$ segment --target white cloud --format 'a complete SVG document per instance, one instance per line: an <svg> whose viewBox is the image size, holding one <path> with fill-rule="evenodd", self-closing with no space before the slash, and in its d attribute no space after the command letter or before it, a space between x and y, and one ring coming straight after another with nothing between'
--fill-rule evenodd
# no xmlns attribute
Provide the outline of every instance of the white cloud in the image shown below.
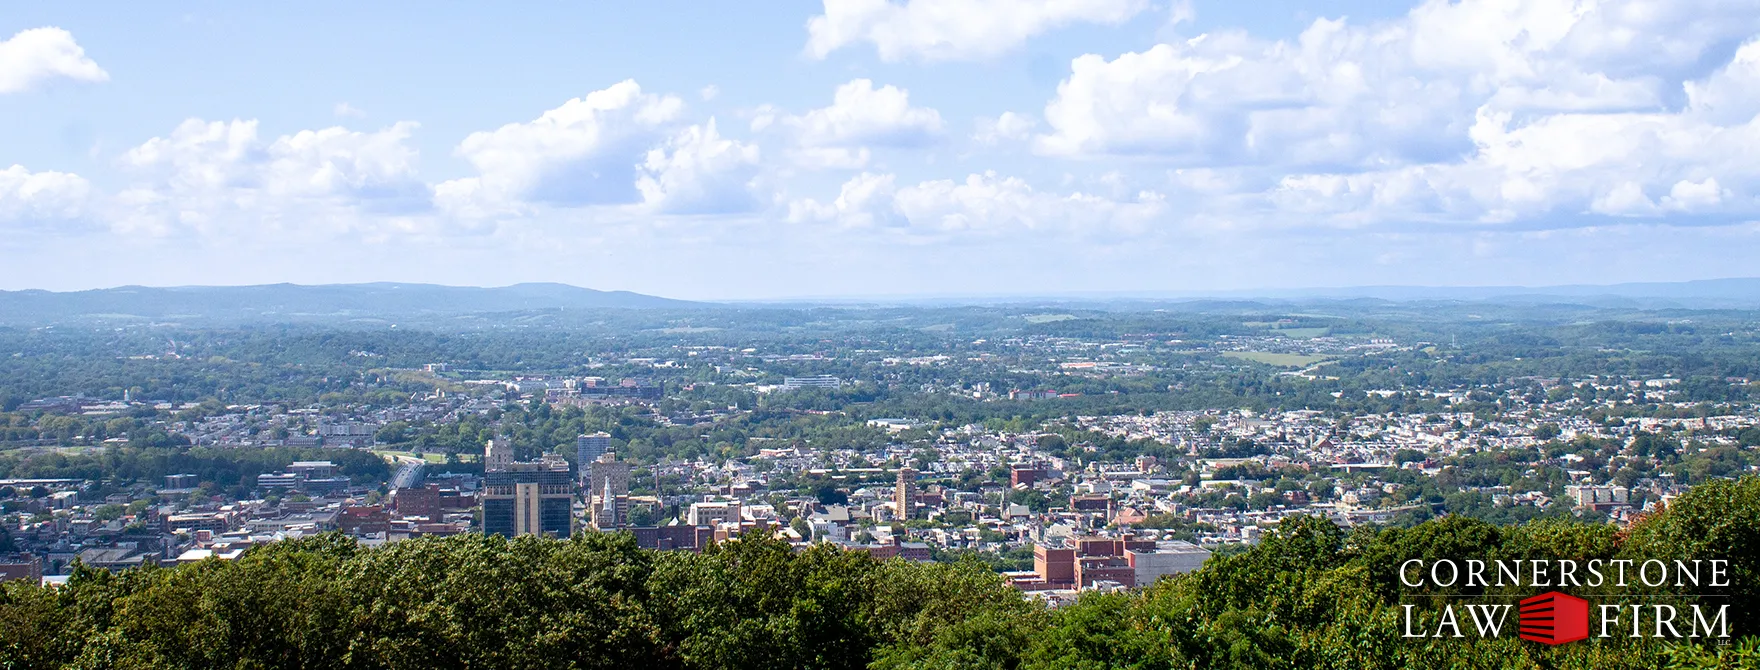
<svg viewBox="0 0 1760 670"><path fill-rule="evenodd" d="M871 151L865 147L794 147L788 154L795 165L811 170L854 170L864 168L872 158Z"/></svg>
<svg viewBox="0 0 1760 670"><path fill-rule="evenodd" d="M368 113L346 102L338 102L333 107L333 115L340 118L352 118L357 119L366 117Z"/></svg>
<svg viewBox="0 0 1760 670"><path fill-rule="evenodd" d="M90 184L83 178L75 174L54 171L32 172L19 164L0 171L0 228L37 228L79 219L86 213L92 191Z"/></svg>
<svg viewBox="0 0 1760 670"><path fill-rule="evenodd" d="M691 126L672 138L664 145L648 152L637 185L643 199L654 211L671 214L712 214L750 211L759 204L753 192L760 156L758 146L723 138L718 134L715 120L711 118L707 124Z"/></svg>
<svg viewBox="0 0 1760 670"><path fill-rule="evenodd" d="M870 79L855 79L836 88L832 105L809 110L802 115L784 115L771 108L763 108L751 123L754 133L776 128L792 132L794 147L787 153L796 165L809 169L861 169L871 158L871 147L909 148L920 147L939 141L944 136L944 123L937 109L911 106L908 91L891 85L876 87Z"/></svg>
<svg viewBox="0 0 1760 670"><path fill-rule="evenodd" d="M1760 14L1744 3L1641 0L1583 3L1566 0L1430 0L1400 19L1359 27L1342 20L1318 20L1293 41L1265 41L1240 33L1209 34L1111 58L1081 56L1044 111L1048 130L1035 137L1035 150L1050 156L1137 156L1182 169L1232 173L1242 198L1202 205L1215 214L1272 225L1356 225L1443 222L1547 227L1592 224L1584 215L1630 217L1759 214L1760 171L1746 158L1760 149L1760 41Z"/></svg>
<svg viewBox="0 0 1760 670"><path fill-rule="evenodd" d="M22 92L52 80L62 78L88 82L100 82L108 80L108 74L87 56L68 31L52 26L21 31L8 40L0 41L0 94Z"/></svg>
<svg viewBox="0 0 1760 670"><path fill-rule="evenodd" d="M1039 191L1022 179L988 173L968 175L963 181L931 180L899 188L892 174L861 173L844 184L837 199L826 205L807 198L790 203L791 222L830 222L846 228L893 228L919 235L991 235L1020 230L1089 235L1140 233L1166 218L1165 197L1147 190L1126 201L1078 192L1064 195Z"/></svg>
<svg viewBox="0 0 1760 670"><path fill-rule="evenodd" d="M889 85L876 88L870 79L857 79L837 87L832 105L811 110L788 121L801 132L801 143L810 146L890 146L899 147L920 146L934 141L942 133L943 121L935 109L911 106L908 91Z"/></svg>
<svg viewBox="0 0 1760 670"><path fill-rule="evenodd" d="M377 132L357 132L338 127L302 131L270 140L259 137L257 120L211 121L188 119L167 136L154 138L126 152L120 161L138 177L137 183L117 195L117 228L169 235L184 230L217 232L260 223L266 227L347 229L371 225L376 217L415 213L426 207L428 188L415 177L417 152L406 144L418 124L403 121Z"/></svg>
<svg viewBox="0 0 1760 670"><path fill-rule="evenodd" d="M516 211L531 202L565 205L630 203L638 200L636 167L650 147L665 137L665 132L676 124L683 111L683 102L677 97L644 93L635 81L627 80L569 101L529 122L507 124L493 131L474 132L464 139L456 151L477 169L478 176L445 182L436 186L436 203L454 214L483 215Z"/></svg>
<svg viewBox="0 0 1760 670"><path fill-rule="evenodd" d="M977 120L973 140L984 145L994 145L1006 142L1015 142L1027 139L1037 122L1031 118L1012 112L1005 112L994 118L981 118Z"/></svg>
<svg viewBox="0 0 1760 670"><path fill-rule="evenodd" d="M1443 160L1473 148L1467 132L1481 106L1525 116L1562 112L1596 113L1658 110L1677 98L1681 81L1703 75L1701 62L1760 29L1760 14L1738 3L1645 0L1585 4L1570 0L1463 0L1457 3L1429 0L1402 19L1358 27L1341 20L1317 20L1294 41L1265 41L1240 33L1210 34L1112 58L1090 55L1078 58L1044 115L1052 130L1039 138L1039 150L1049 154L1153 154L1189 164L1346 165L1361 168Z"/></svg>
<svg viewBox="0 0 1760 670"><path fill-rule="evenodd" d="M873 43L882 61L919 60L963 60L992 58L1019 47L1028 39L1053 29L1077 23L1121 24L1148 8L1147 0L906 0L903 4L886 0L823 0L824 13L808 20L807 55L822 59L834 50L860 42Z"/></svg>

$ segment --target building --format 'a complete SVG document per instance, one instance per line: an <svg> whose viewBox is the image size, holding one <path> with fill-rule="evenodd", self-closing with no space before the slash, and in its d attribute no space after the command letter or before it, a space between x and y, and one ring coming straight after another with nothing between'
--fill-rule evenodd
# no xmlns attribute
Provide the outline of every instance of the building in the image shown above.
<svg viewBox="0 0 1760 670"><path fill-rule="evenodd" d="M733 501L723 501L721 502L700 502L691 504L687 514L687 522L693 526L708 526L712 527L720 523L740 521L741 506L739 502Z"/></svg>
<svg viewBox="0 0 1760 670"><path fill-rule="evenodd" d="M336 466L330 461L298 461L291 463L285 471L310 479L329 478L334 476Z"/></svg>
<svg viewBox="0 0 1760 670"><path fill-rule="evenodd" d="M1133 549L1126 551L1126 560L1135 571L1134 580L1136 585L1147 586L1166 576L1196 571L1208 560L1212 552L1185 541L1158 542L1153 550Z"/></svg>
<svg viewBox="0 0 1760 670"><path fill-rule="evenodd" d="M0 582L16 579L29 580L34 584L40 582L42 576L43 566L41 558L33 554L24 553L0 554Z"/></svg>
<svg viewBox="0 0 1760 670"><path fill-rule="evenodd" d="M898 519L907 519L911 518L915 510L916 499L915 486L916 471L908 466L900 469L896 479L893 502L895 511Z"/></svg>
<svg viewBox="0 0 1760 670"><path fill-rule="evenodd" d="M440 486L436 484L428 484L422 487L400 488L393 492L392 505L395 512L401 517L422 517L432 520L439 520L442 513L440 501Z"/></svg>
<svg viewBox="0 0 1760 670"><path fill-rule="evenodd" d="M505 462L501 468L485 471L482 495L483 529L485 533L512 537L522 535L541 535L568 539L572 529L572 508L574 496L574 481L566 462L553 457L537 462Z"/></svg>
<svg viewBox="0 0 1760 670"><path fill-rule="evenodd" d="M174 490L182 490L193 489L199 486L198 476L194 474L171 474L165 476L166 484L166 488Z"/></svg>
<svg viewBox="0 0 1760 670"><path fill-rule="evenodd" d="M1050 546L1042 544L1034 546L1034 573L1010 580L1019 588L1030 590L1091 588L1104 581L1126 587L1151 583L1162 576L1195 570L1210 554L1187 543L1169 543L1160 549L1155 541L1137 539L1128 535L1122 538L1100 537L1086 537L1074 539L1073 546Z"/></svg>
<svg viewBox="0 0 1760 670"><path fill-rule="evenodd" d="M257 487L261 489L295 489L303 482L303 478L296 474L284 473L267 473L259 474L257 478Z"/></svg>
<svg viewBox="0 0 1760 670"><path fill-rule="evenodd" d="M602 456L610 451L611 443L611 436L603 431L591 434L584 434L577 437L576 450L579 476L587 490L591 491L590 472L590 466Z"/></svg>
<svg viewBox="0 0 1760 670"><path fill-rule="evenodd" d="M839 377L824 375L818 376L785 377L781 390L793 390L803 388L815 388L838 389L844 384Z"/></svg>
<svg viewBox="0 0 1760 670"><path fill-rule="evenodd" d="M1030 487L1039 481L1049 478L1049 469L1043 464L1037 463L1018 464L1011 467L1010 486L1020 486L1024 485Z"/></svg>
<svg viewBox="0 0 1760 670"><path fill-rule="evenodd" d="M605 384L603 379L589 376L574 388L580 398L591 400L660 400L664 394L664 384L647 379L625 378L615 385Z"/></svg>
<svg viewBox="0 0 1760 670"><path fill-rule="evenodd" d="M390 532L390 513L381 505L349 505L342 508L337 518L337 525L341 531L355 535L367 535Z"/></svg>
<svg viewBox="0 0 1760 670"><path fill-rule="evenodd" d="M679 550L700 551L711 543L714 537L714 528L706 526L680 525L654 527L638 527L628 529L634 536L639 547L646 549L665 550Z"/></svg>
<svg viewBox="0 0 1760 670"><path fill-rule="evenodd" d="M1578 508L1593 510L1606 510L1629 505L1629 491L1626 487L1612 485L1602 486L1582 485L1582 486L1566 486L1566 494Z"/></svg>
<svg viewBox="0 0 1760 670"><path fill-rule="evenodd" d="M231 520L227 515L211 512L194 512L196 513L175 514L165 517L165 530L168 532L205 530L214 533L223 533L231 529Z"/></svg>
<svg viewBox="0 0 1760 670"><path fill-rule="evenodd" d="M627 519L629 486L631 467L629 463L618 461L614 453L607 453L592 462L589 469L587 500L593 525L601 530L622 527Z"/></svg>
<svg viewBox="0 0 1760 670"><path fill-rule="evenodd" d="M484 452L484 464L485 472L504 470L514 461L513 447L509 441L492 439L487 442Z"/></svg>
<svg viewBox="0 0 1760 670"><path fill-rule="evenodd" d="M95 568L109 570L113 572L150 565L158 565L157 559L137 549L129 547L106 547L85 549L78 554L78 558L84 565Z"/></svg>
<svg viewBox="0 0 1760 670"><path fill-rule="evenodd" d="M1068 588L1075 583L1075 548L1055 548L1040 544L1034 546L1034 570L1040 581L1052 587Z"/></svg>

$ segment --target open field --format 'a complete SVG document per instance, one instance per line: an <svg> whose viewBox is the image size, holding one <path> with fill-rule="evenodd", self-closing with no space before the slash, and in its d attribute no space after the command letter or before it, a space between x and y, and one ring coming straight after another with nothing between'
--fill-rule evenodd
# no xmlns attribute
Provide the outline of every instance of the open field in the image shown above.
<svg viewBox="0 0 1760 670"><path fill-rule="evenodd" d="M1223 352L1224 357L1246 360L1275 366L1290 367L1301 367L1310 365L1329 359L1323 355L1313 355L1278 353L1262 352Z"/></svg>

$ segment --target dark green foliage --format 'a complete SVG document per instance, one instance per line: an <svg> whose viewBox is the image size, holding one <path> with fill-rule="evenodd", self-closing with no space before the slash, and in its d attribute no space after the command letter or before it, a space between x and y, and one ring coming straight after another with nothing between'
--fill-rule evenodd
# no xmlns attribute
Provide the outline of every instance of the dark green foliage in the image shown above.
<svg viewBox="0 0 1760 670"><path fill-rule="evenodd" d="M0 586L0 668L586 668L1050 670L1216 668L1751 668L1760 662L1760 641L1752 633L1760 519L1760 478L1704 485L1628 529L1550 519L1507 528L1464 517L1447 517L1404 528L1343 530L1318 517L1286 520L1250 550L1216 555L1204 569L1132 593L1089 594L1069 606L1048 610L1007 587L989 567L972 558L921 566L822 546L803 551L757 536L722 543L701 554L640 551L628 535L585 534L568 541L473 536L412 540L369 551L338 535L284 542L255 549L237 560L113 574L81 567L59 591L13 581ZM1421 606L1419 627L1435 624L1434 603L1529 593L1403 587L1395 571L1407 559L1731 558L1732 644L1616 638L1548 647L1514 638L1402 639L1401 603Z"/></svg>

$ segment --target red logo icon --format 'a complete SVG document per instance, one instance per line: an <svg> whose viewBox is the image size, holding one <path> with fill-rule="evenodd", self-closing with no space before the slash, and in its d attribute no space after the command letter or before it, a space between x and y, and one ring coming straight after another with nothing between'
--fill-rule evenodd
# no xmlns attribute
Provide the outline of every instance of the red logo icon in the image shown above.
<svg viewBox="0 0 1760 670"><path fill-rule="evenodd" d="M1519 605L1520 627L1520 638L1551 645L1556 645L1584 639L1588 637L1589 606L1585 600L1554 591L1521 600Z"/></svg>

